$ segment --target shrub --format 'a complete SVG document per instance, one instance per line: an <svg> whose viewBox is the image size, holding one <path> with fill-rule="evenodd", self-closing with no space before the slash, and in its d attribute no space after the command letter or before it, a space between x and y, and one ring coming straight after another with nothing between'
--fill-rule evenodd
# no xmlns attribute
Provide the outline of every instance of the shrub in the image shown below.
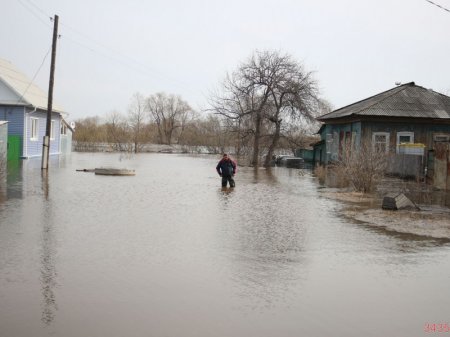
<svg viewBox="0 0 450 337"><path fill-rule="evenodd" d="M325 180L327 172L326 168L322 165L317 165L314 169L313 173L319 180L322 184Z"/></svg>
<svg viewBox="0 0 450 337"><path fill-rule="evenodd" d="M379 151L373 147L371 143L366 141L364 142L357 148L346 147L342 152L340 160L335 163L334 168L335 171L342 181L347 181L356 191L365 193L373 191L374 188L377 182L382 178L386 171L388 159L388 154L383 151Z"/></svg>

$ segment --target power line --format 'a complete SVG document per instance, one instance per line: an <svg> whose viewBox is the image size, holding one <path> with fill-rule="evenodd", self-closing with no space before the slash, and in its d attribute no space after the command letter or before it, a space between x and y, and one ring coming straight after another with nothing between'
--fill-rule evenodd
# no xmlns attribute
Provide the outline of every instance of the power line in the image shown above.
<svg viewBox="0 0 450 337"><path fill-rule="evenodd" d="M134 70L142 74L153 77L159 77L160 79L167 80L178 86L191 91L189 83L184 82L166 75L153 68L149 67L127 55L119 52L93 39L88 35L77 30L62 22L60 24L74 33L93 44L96 48L91 47L74 39L69 36L64 35L63 38L65 38L78 46L100 55L105 58L112 60ZM43 24L52 29L51 25L44 22L43 17L47 18L51 21L53 18L45 11L30 0L17 0L21 5ZM99 51L98 47L108 52L106 53Z"/></svg>
<svg viewBox="0 0 450 337"><path fill-rule="evenodd" d="M177 83L185 89L190 90L189 84L166 75L153 68L147 66L131 57L101 43L91 38L90 36L75 29L62 22L61 25L67 28L81 37L89 41L93 44L108 52L108 54L105 54L93 48L79 42L69 37L68 39L72 42L80 46L111 60L112 60L130 68L150 76L156 76L162 79L168 80L173 83ZM63 36L67 39L67 34ZM115 56L116 57L112 57L111 54Z"/></svg>
<svg viewBox="0 0 450 337"><path fill-rule="evenodd" d="M86 34L79 31L62 22L61 25L88 41L96 47L91 47L69 36L65 35L62 37L81 47L99 55L121 64L141 74L152 77L158 77L161 79L170 81L177 86L189 91L192 91L188 83L170 77L153 68L151 68L127 55L119 52L97 41L96 41ZM50 25L43 20L44 17L50 20L54 19L45 11L30 0L17 0L24 8L38 20L46 26L52 29L51 25ZM107 53L101 52L100 49L108 52Z"/></svg>
<svg viewBox="0 0 450 337"><path fill-rule="evenodd" d="M38 74L42 68L51 50L51 45L43 59L41 64L38 69L35 73L31 81L28 85L27 87L20 97L17 101L18 104L26 94L28 90L31 86L36 78Z"/></svg>
<svg viewBox="0 0 450 337"><path fill-rule="evenodd" d="M53 17L44 11L39 7L31 1L29 0L24 0L26 1L31 5L37 10L41 13L46 17L51 19L52 21Z"/></svg>
<svg viewBox="0 0 450 337"><path fill-rule="evenodd" d="M46 26L50 28L53 28L47 23L32 9L28 6L21 0L16 0L28 11L38 20ZM51 19L51 18L44 13L45 17L49 19Z"/></svg>
<svg viewBox="0 0 450 337"><path fill-rule="evenodd" d="M431 4L433 4L433 5L438 7L441 8L441 9L446 11L450 13L450 10L438 4L433 2L434 1L428 0L424 0Z"/></svg>

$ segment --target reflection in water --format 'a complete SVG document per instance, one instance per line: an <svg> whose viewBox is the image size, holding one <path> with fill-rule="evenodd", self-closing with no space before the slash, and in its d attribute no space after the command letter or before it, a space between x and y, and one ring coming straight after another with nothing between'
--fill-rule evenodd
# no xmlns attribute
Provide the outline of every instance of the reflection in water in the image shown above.
<svg viewBox="0 0 450 337"><path fill-rule="evenodd" d="M222 200L223 208L226 209L230 203L230 201L235 190L235 188L233 187L221 187L220 191L219 189L220 200Z"/></svg>
<svg viewBox="0 0 450 337"><path fill-rule="evenodd" d="M43 170L45 169L41 170L42 184L42 190L44 194L45 201L49 202L48 201L49 193L49 174L48 170Z"/></svg>
<svg viewBox="0 0 450 337"><path fill-rule="evenodd" d="M253 174L252 177L252 182L256 184L260 183L271 184L275 184L278 182L275 174L274 173L274 168L270 167L266 168L252 167L254 168L251 168Z"/></svg>
<svg viewBox="0 0 450 337"><path fill-rule="evenodd" d="M225 246L233 252L231 264L233 278L240 298L247 299L251 308L255 308L255 300L261 308L270 308L290 296L294 285L298 286L303 278L300 272L307 261L303 252L306 238L305 228L302 223L301 215L297 210L298 205L291 203L284 190L280 188L280 182L272 169L252 169L250 178L252 185L241 181L241 185L237 187L233 198L221 198L227 206L223 210L223 217L222 222L224 226L220 235ZM292 171L286 171L290 176Z"/></svg>
<svg viewBox="0 0 450 337"><path fill-rule="evenodd" d="M10 199L14 198L23 199L23 188L22 183L23 177L22 164L22 160L10 160L7 164L8 169L6 186L7 184L7 198Z"/></svg>
<svg viewBox="0 0 450 337"><path fill-rule="evenodd" d="M275 175L272 167L269 167L264 170L264 179L265 183L271 184L275 184L279 182L278 181Z"/></svg>
<svg viewBox="0 0 450 337"><path fill-rule="evenodd" d="M221 193L222 191L223 195L227 195L233 192L234 191L234 187L221 187Z"/></svg>
<svg viewBox="0 0 450 337"><path fill-rule="evenodd" d="M54 236L53 219L51 204L49 197L49 174L48 170L42 170L42 188L45 200L43 205L42 218L43 229L42 234L42 245L40 254L41 270L40 276L42 296L43 296L42 313L41 319L44 324L49 325L53 322L57 308L56 299L54 290L57 285L57 281L56 280L57 274L55 266L56 246L56 241Z"/></svg>
<svg viewBox="0 0 450 337"><path fill-rule="evenodd" d="M7 192L7 186L6 188L7 181L6 176L7 178L7 167L6 160L2 160L1 153L0 154L0 203L1 203L6 200Z"/></svg>

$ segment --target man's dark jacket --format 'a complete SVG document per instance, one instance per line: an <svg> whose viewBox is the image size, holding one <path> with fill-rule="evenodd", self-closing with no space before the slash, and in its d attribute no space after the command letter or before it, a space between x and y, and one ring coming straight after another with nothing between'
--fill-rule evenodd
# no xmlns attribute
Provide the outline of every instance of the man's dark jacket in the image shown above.
<svg viewBox="0 0 450 337"><path fill-rule="evenodd" d="M225 159L220 160L216 167L217 172L221 175L224 176L233 176L236 172L236 163L232 160L229 158L225 160Z"/></svg>

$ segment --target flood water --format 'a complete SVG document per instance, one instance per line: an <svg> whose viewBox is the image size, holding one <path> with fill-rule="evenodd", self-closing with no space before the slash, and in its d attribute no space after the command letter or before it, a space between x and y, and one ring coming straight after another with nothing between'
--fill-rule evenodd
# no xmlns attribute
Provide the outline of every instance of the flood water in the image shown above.
<svg viewBox="0 0 450 337"><path fill-rule="evenodd" d="M70 157L52 160L48 176L41 176L40 160L26 160L9 170L7 184L3 180L0 190L0 337L34 336L96 337L133 336L347 336L427 336L426 324L450 324L450 241L398 233L353 222L341 216L342 203L322 197L322 189L313 176L295 169L277 168L270 170L240 167L236 176L236 188L222 190L215 166L219 158L212 156L197 157L165 154L143 154L127 158L117 154L87 154L73 153ZM135 177L109 177L75 170L102 166L124 167L137 170Z"/></svg>

